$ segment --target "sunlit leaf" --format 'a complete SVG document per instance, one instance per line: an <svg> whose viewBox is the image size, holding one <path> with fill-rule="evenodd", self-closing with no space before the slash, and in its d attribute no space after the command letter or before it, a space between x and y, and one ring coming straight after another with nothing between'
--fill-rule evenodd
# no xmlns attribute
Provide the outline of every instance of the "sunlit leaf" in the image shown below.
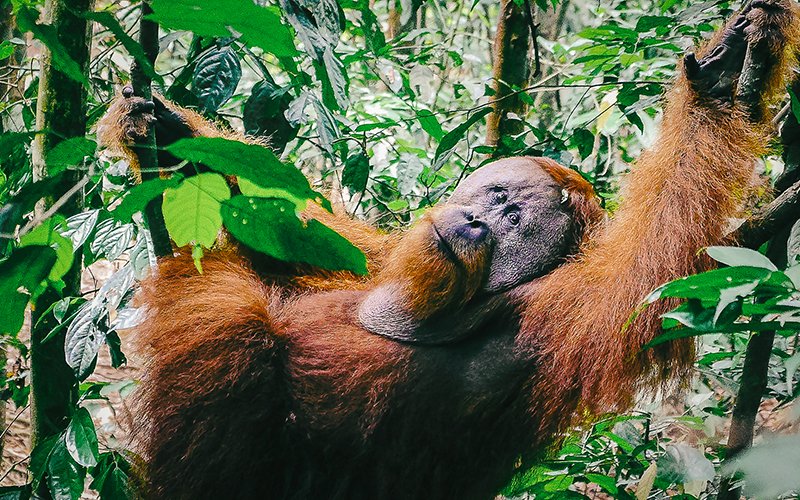
<svg viewBox="0 0 800 500"><path fill-rule="evenodd" d="M222 218L220 214L221 202L230 198L230 190L224 178L217 173L209 172L187 178L179 187L167 189L164 194L163 207L163 212L165 223L171 237L179 247L193 243L210 248L214 243L222 226Z"/></svg>

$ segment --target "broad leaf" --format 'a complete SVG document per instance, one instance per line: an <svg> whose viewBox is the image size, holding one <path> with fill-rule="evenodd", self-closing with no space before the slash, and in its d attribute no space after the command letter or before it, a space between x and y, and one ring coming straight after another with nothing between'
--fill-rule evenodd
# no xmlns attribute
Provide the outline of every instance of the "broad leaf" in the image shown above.
<svg viewBox="0 0 800 500"><path fill-rule="evenodd" d="M66 431L65 436L65 442L68 452L77 463L85 467L91 467L97 464L99 456L97 435L94 424L88 411L86 408L80 407L74 414Z"/></svg>
<svg viewBox="0 0 800 500"><path fill-rule="evenodd" d="M370 171L369 158L364 152L359 149L359 151L350 155L347 159L345 166L342 172L342 185L349 188L352 193L363 192L366 188Z"/></svg>
<svg viewBox="0 0 800 500"><path fill-rule="evenodd" d="M71 217L66 220L66 228L61 234L70 239L74 250L79 249L86 241L91 233L94 229L97 222L100 211L99 209L95 209L79 213Z"/></svg>
<svg viewBox="0 0 800 500"><path fill-rule="evenodd" d="M291 33L287 27L280 22L280 10L274 7L260 7L250 0L216 0L212 2L201 0L152 0L151 5L154 13L147 17L166 27L178 30L189 30L199 35L213 37L231 37L231 29L241 34L241 39L250 46L257 46L278 57L292 57L298 54Z"/></svg>
<svg viewBox="0 0 800 500"><path fill-rule="evenodd" d="M129 190L121 202L111 213L112 217L121 222L129 222L135 213L143 211L149 202L159 196L168 188L173 188L178 186L183 179L183 175L175 173L172 177L166 179L158 178L145 181Z"/></svg>
<svg viewBox="0 0 800 500"><path fill-rule="evenodd" d="M242 75L241 65L235 51L229 45L212 49L199 58L196 62L192 80L192 87L197 98L199 107L207 112L214 112L232 97Z"/></svg>
<svg viewBox="0 0 800 500"><path fill-rule="evenodd" d="M95 256L103 256L110 261L117 259L129 246L133 237L134 227L132 224L122 224L112 219L106 219L97 225L94 236L90 244L90 249Z"/></svg>
<svg viewBox="0 0 800 500"><path fill-rule="evenodd" d="M218 172L246 179L262 187L284 190L294 198L315 200L330 210L330 205L320 193L311 188L307 179L298 169L283 163L268 149L260 145L243 143L239 141L217 138L181 139L166 149L176 157L203 164Z"/></svg>
<svg viewBox="0 0 800 500"><path fill-rule="evenodd" d="M220 203L230 197L230 190L225 180L221 175L214 173L204 173L187 178L178 188L169 188L164 192L163 213L166 226L172 238L179 247L192 243L210 248L214 243L222 226L222 219L220 213Z"/></svg>
<svg viewBox="0 0 800 500"><path fill-rule="evenodd" d="M422 128L433 138L438 141L442 139L444 135L444 132L441 125L434 114L430 110L424 109L418 112L416 116Z"/></svg>
<svg viewBox="0 0 800 500"><path fill-rule="evenodd" d="M61 234L65 226L65 221L63 216L55 215L38 226L20 239L20 247L24 247L34 245L45 245L49 246L55 250L57 258L48 275L48 279L52 281L60 280L72 266L74 259L72 242Z"/></svg>
<svg viewBox="0 0 800 500"><path fill-rule="evenodd" d="M83 163L86 156L93 156L97 148L97 144L93 141L84 137L73 137L59 142L47 155L47 166L51 175L61 172L71 167L80 167Z"/></svg>
<svg viewBox="0 0 800 500"><path fill-rule="evenodd" d="M59 439L56 443L49 457L47 468L47 480L48 486L54 500L79 500L83 492L86 473L86 469L74 461L68 450L64 439Z"/></svg>
<svg viewBox="0 0 800 500"><path fill-rule="evenodd" d="M718 246L713 246L706 249L708 255L719 262L729 266L741 266L758 267L774 271L778 268L764 255L756 251L747 248Z"/></svg>
<svg viewBox="0 0 800 500"><path fill-rule="evenodd" d="M96 364L97 356L100 347L105 341L105 330L97 327L97 323L99 319L107 314L106 309L99 303L93 300L82 305L77 314L67 329L64 347L66 363L73 369L78 380L85 380L92 372Z"/></svg>
<svg viewBox="0 0 800 500"><path fill-rule="evenodd" d="M24 313L31 296L38 292L42 282L50 272L57 259L56 251L49 246L36 245L19 248L6 260L0 263L0 297L3 297L3 307L0 307L0 333L14 335L22 328Z"/></svg>
<svg viewBox="0 0 800 500"><path fill-rule="evenodd" d="M140 497L136 494L133 485L133 468L126 458L118 452L115 451L101 454L98 464L92 471L93 480L89 488L99 492L102 499L125 500L133 500Z"/></svg>
<svg viewBox="0 0 800 500"><path fill-rule="evenodd" d="M222 214L225 226L237 240L254 249L283 261L305 263L331 270L347 270L360 274L367 274L366 258L358 248L334 231L313 219L304 223L297 217L294 204L284 199L237 196L223 203Z"/></svg>

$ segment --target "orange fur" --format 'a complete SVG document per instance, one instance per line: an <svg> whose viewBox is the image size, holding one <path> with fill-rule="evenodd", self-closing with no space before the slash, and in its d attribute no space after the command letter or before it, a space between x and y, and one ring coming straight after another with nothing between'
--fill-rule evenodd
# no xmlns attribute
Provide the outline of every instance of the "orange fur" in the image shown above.
<svg viewBox="0 0 800 500"><path fill-rule="evenodd" d="M668 94L660 139L631 172L615 217L600 228L602 216L590 187L581 177L549 160L535 159L557 182L569 190L581 240L590 233L581 254L544 277L499 296L517 309L501 308L471 337L441 347L398 342L369 333L357 320L357 309L371 289L386 283L403 283L407 301L419 318L473 297L485 268L485 254L452 249L466 262L463 270L439 257L428 218L400 237L379 234L360 223L328 214L312 214L359 243L375 262L371 279L292 268L264 285L264 273L253 271L233 249L211 252L204 261L204 275L198 275L188 254L160 262L157 273L145 282L139 299L147 308L146 319L135 331L151 356L142 392L143 415L142 452L149 461L153 498L235 497L240 498L490 498L521 467L528 464L571 425L601 412L628 409L637 393L687 374L693 358L692 341L682 340L643 353L641 347L659 332L659 315L669 304L650 306L625 329L628 319L649 292L662 283L705 268L697 251L720 240L726 219L734 214L758 156L766 151L770 126L766 112L759 123L748 123L744 109L722 109L697 97L683 77ZM754 20L765 25L748 36L771 34L777 62L768 92L778 92L792 60L798 21L793 7L781 2L778 17Z"/></svg>

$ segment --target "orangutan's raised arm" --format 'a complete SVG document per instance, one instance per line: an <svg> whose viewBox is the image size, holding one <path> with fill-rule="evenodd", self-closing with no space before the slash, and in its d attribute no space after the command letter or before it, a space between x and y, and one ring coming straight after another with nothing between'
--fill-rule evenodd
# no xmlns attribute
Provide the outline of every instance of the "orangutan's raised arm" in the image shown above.
<svg viewBox="0 0 800 500"><path fill-rule="evenodd" d="M562 391L576 396L563 399L590 401L597 410L628 406L638 383L652 384L644 375L665 376L686 370L693 359L691 341L675 342L657 350L640 351L642 346L661 330L659 316L669 304L650 307L626 328L626 323L647 294L659 285L702 269L698 251L721 241L728 217L734 216L759 156L765 153L771 132L769 104L783 95L783 86L793 61L799 31L793 2L756 0L734 17L698 55L689 54L685 59L681 76L667 95L661 132L654 146L640 157L628 178L620 209L605 229L601 231L579 259L552 272L528 298L520 339L521 347L537 352L552 384L560 384ZM572 413L564 408L552 408L553 413Z"/></svg>

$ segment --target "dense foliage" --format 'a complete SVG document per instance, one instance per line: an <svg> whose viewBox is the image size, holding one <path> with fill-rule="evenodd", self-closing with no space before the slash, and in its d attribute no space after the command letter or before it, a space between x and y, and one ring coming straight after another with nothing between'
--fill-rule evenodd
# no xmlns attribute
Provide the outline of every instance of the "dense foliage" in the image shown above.
<svg viewBox="0 0 800 500"><path fill-rule="evenodd" d="M371 1L363 0L152 0L150 19L161 27L158 59L152 64L136 38L141 10L137 2L98 2L94 12L79 12L92 26L91 61L87 77L41 15L47 8L36 0L0 0L16 26L0 44L0 281L0 334L10 361L0 385L11 416L30 404L30 328L47 327L44 343L63 341L64 358L80 386L61 431L38 438L28 460L4 463L3 477L26 464L27 483L0 488L0 498L26 498L34 489L59 499L77 499L88 489L105 499L135 498L137 457L129 450L124 431L101 419L108 407L121 412L136 380L110 384L96 374L98 364L125 365L124 330L136 323L139 311L129 303L135 285L155 262L156 254L143 212L153 200L160 201L166 227L175 245L192 245L198 268L223 227L247 246L281 260L366 273L364 255L339 235L316 221L305 224L297 216L309 202L338 207L385 227L403 227L449 192L469 172L496 157L524 154L549 156L580 171L594 185L611 213L616 205L619 176L656 134L660 98L684 52L715 29L738 5L726 1L638 0L534 2L542 74L514 92L527 106L527 114L509 117L522 123L522 131L487 146L485 122L495 102L496 86L491 77L498 4L492 0ZM663 393L635 415L615 416L568 436L548 461L516 478L502 493L511 497L533 492L537 498L583 498L600 491L617 498L706 498L715 493L724 459L725 418L731 413L750 336L755 332L775 331L765 398L797 415L800 313L800 230L795 227L774 263L758 252L724 247L708 249L709 255L727 267L662 286L649 299L684 299L664 319L665 334L655 342L681 336L703 336L697 376L685 401ZM149 175L145 164L141 183L126 161L98 148L94 125L128 77L134 60L166 98L195 109L224 127L260 137L268 147L220 138L185 139L168 147L171 154L188 162L201 162L212 171L194 175ZM38 153L35 137L51 133L36 126L43 51L58 70L87 90L89 128L79 137L58 137L54 148ZM772 497L799 486L796 480L762 482L765 472L800 459L796 448L783 443L769 456L742 460L753 493ZM783 169L778 152L764 161L764 175L773 177ZM84 275L84 286L75 288L65 277L72 271ZM101 284L89 278L95 270L114 269ZM236 177L239 193L232 193L225 177ZM80 200L78 211L65 209L67 199Z"/></svg>

